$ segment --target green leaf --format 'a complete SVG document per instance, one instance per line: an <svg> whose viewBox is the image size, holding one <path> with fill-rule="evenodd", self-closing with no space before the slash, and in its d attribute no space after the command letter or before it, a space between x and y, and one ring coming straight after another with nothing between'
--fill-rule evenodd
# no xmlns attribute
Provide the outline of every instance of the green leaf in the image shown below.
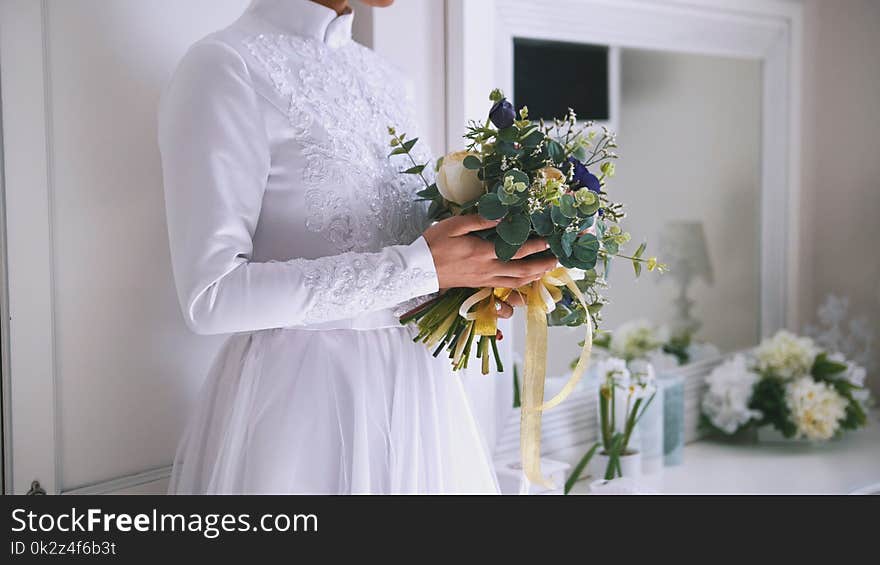
<svg viewBox="0 0 880 565"><path fill-rule="evenodd" d="M566 217L571 218L575 218L577 215L577 211L575 207L575 202L574 197L570 194L564 194L561 198L559 204L561 211Z"/></svg>
<svg viewBox="0 0 880 565"><path fill-rule="evenodd" d="M498 131L497 135L497 139L509 142L513 142L516 141L519 135L519 132L517 128L513 126L505 128Z"/></svg>
<svg viewBox="0 0 880 565"><path fill-rule="evenodd" d="M479 158L473 155L467 155L463 161L463 166L467 169L473 170L477 170L481 168L482 164Z"/></svg>
<svg viewBox="0 0 880 565"><path fill-rule="evenodd" d="M641 258L642 255L646 249L646 245L647 246L646 242L642 242L634 254L633 257L637 258Z"/></svg>
<svg viewBox="0 0 880 565"><path fill-rule="evenodd" d="M529 217L524 214L510 214L495 227L499 237L511 245L518 247L522 245L528 238L531 228L531 223Z"/></svg>
<svg viewBox="0 0 880 565"><path fill-rule="evenodd" d="M580 223L578 231L580 232L588 229L593 226L595 219L595 215L591 215L581 219L581 223Z"/></svg>
<svg viewBox="0 0 880 565"><path fill-rule="evenodd" d="M414 138L405 142L404 141L402 148L407 152L411 151L417 142L419 138Z"/></svg>
<svg viewBox="0 0 880 565"><path fill-rule="evenodd" d="M496 257L503 261L509 261L514 256L521 246L522 245L513 245L508 243L500 237L494 241Z"/></svg>
<svg viewBox="0 0 880 565"><path fill-rule="evenodd" d="M487 219L492 220L503 218L507 214L508 209L499 199L498 194L494 193L489 193L484 195L479 199L478 210L481 216Z"/></svg>
<svg viewBox="0 0 880 565"><path fill-rule="evenodd" d="M540 130L536 130L521 140L521 145L526 148L533 149L537 147L544 140L545 136Z"/></svg>
<svg viewBox="0 0 880 565"><path fill-rule="evenodd" d="M570 492L574 485L580 477L583 471L587 466L589 462L600 445L598 442L593 445L581 459L574 468L571 475L565 483L564 489L564 493L567 494Z"/></svg>
<svg viewBox="0 0 880 565"><path fill-rule="evenodd" d="M518 408L521 406L520 393L520 389L518 369L518 365L514 363L513 370L513 379L514 393L513 408Z"/></svg>
<svg viewBox="0 0 880 565"><path fill-rule="evenodd" d="M564 252L566 256L571 256L573 252L573 245L578 235L577 231L567 231L562 234L561 240L561 244Z"/></svg>
<svg viewBox="0 0 880 565"><path fill-rule="evenodd" d="M546 238L548 243L551 251L560 261L564 260L566 256L563 250L561 242L561 234L555 233Z"/></svg>
<svg viewBox="0 0 880 565"><path fill-rule="evenodd" d="M604 242L604 247L607 253L611 255L616 255L619 251L619 246L616 242L609 239L605 239Z"/></svg>
<svg viewBox="0 0 880 565"><path fill-rule="evenodd" d="M550 210L551 214L551 218L554 223L558 226L564 228L568 226L571 222L570 218L564 215L559 206L553 205Z"/></svg>
<svg viewBox="0 0 880 565"><path fill-rule="evenodd" d="M519 155L519 151L515 148L513 143L501 140L498 140L495 145L495 151L501 155L510 157L514 157Z"/></svg>
<svg viewBox="0 0 880 565"><path fill-rule="evenodd" d="M637 261L633 261L633 266L636 278L640 276L642 268L642 266L641 262Z"/></svg>
<svg viewBox="0 0 880 565"><path fill-rule="evenodd" d="M538 235L545 236L549 235L554 232L555 227L552 220L550 210L545 209L540 211L536 212L531 215L531 220L535 231Z"/></svg>
<svg viewBox="0 0 880 565"><path fill-rule="evenodd" d="M561 144L554 140L550 140L547 145L548 154L551 160L552 159L554 163L559 164L565 161L565 153L564 149Z"/></svg>
<svg viewBox="0 0 880 565"><path fill-rule="evenodd" d="M425 166L426 165L418 165L410 168L402 172L404 174L419 174L424 170Z"/></svg>
<svg viewBox="0 0 880 565"><path fill-rule="evenodd" d="M579 264L579 268L586 270L594 269L598 259L599 243L596 237L591 234L582 234L575 243L573 247L573 255Z"/></svg>
<svg viewBox="0 0 880 565"><path fill-rule="evenodd" d="M425 199L430 200L440 197L440 194L436 184L433 184L428 187L416 193L418 197Z"/></svg>
<svg viewBox="0 0 880 565"><path fill-rule="evenodd" d="M514 183L525 183L527 187L531 182L528 175L522 171L517 169L510 169L504 173L503 179L506 179L511 176Z"/></svg>
<svg viewBox="0 0 880 565"><path fill-rule="evenodd" d="M829 360L826 353L821 353L815 358L811 373L816 379L825 380L846 370L847 366L846 365L835 361Z"/></svg>
<svg viewBox="0 0 880 565"><path fill-rule="evenodd" d="M402 147L397 147L397 148L393 150L390 154L390 156L401 155L405 154L408 152Z"/></svg>
<svg viewBox="0 0 880 565"><path fill-rule="evenodd" d="M497 194L501 203L507 206L512 206L518 204L522 201L523 197L523 193L508 193L502 190L498 190Z"/></svg>
<svg viewBox="0 0 880 565"><path fill-rule="evenodd" d="M593 204L583 204L578 207L578 211L583 215L587 216L591 216L595 214L598 210L601 204L598 198Z"/></svg>

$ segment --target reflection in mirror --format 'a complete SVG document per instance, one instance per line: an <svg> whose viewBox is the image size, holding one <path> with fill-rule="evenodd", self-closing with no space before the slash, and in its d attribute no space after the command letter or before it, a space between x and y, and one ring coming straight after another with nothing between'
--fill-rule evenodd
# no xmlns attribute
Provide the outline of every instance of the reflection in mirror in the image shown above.
<svg viewBox="0 0 880 565"><path fill-rule="evenodd" d="M659 339L669 344L667 362L676 354L682 362L756 345L760 333L760 213L761 65L758 61L623 48L621 54L620 116L618 138L620 158L616 176L608 182L607 190L627 203L632 234L631 252L643 241L648 241L650 250L671 268L667 275L635 278L629 265L619 260L610 273L609 303L603 310L603 328L621 337L627 332L633 337L644 322L658 332ZM563 375L567 370L565 353L578 350L577 343L583 339L582 329L552 328L549 375ZM674 338L692 335L691 346ZM524 336L520 332L515 343L524 344Z"/></svg>

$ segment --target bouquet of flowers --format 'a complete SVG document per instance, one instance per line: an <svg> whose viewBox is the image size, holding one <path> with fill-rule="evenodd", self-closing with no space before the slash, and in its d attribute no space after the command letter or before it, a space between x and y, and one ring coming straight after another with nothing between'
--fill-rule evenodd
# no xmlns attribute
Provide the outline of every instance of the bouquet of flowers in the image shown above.
<svg viewBox="0 0 880 565"><path fill-rule="evenodd" d="M624 218L623 205L610 199L604 185L615 173L616 146L614 134L589 122L579 125L574 111L552 123L530 121L527 107L517 112L498 89L490 94L492 105L485 123L471 122L466 130L466 150L450 154L437 161L436 183L429 183L423 174L426 164L417 162L411 152L417 141L390 127L392 155L408 155L413 166L402 173L420 176L426 185L418 197L430 202L429 216L436 221L453 215L478 214L499 224L476 234L493 243L497 257L508 262L531 236L544 237L560 266L537 281L520 288L453 288L401 317L401 323L417 325L417 341L432 349L435 356L446 350L455 369L465 368L473 355L481 360L483 373L489 373L492 358L499 371L503 369L496 342L499 338L495 302L518 292L527 306L526 351L522 398L522 445L524 470L530 481L544 484L539 467L540 412L561 402L573 389L588 364L594 326L598 328L599 312L605 302L600 292L614 256L630 261L638 277L644 267L651 271L662 269L655 258L644 258L645 244L629 255L620 252L631 236L619 225ZM587 334L581 355L569 382L551 401L543 402L547 344L547 325L585 326Z"/></svg>
<svg viewBox="0 0 880 565"><path fill-rule="evenodd" d="M870 396L864 385L865 369L846 359L843 355L822 350L810 338L797 336L781 330L774 336L765 340L749 355L738 355L715 369L707 378L708 389L702 401L702 426L709 431L728 436L769 424L788 438L802 438L814 441L828 440L847 430L853 430L865 425Z"/></svg>

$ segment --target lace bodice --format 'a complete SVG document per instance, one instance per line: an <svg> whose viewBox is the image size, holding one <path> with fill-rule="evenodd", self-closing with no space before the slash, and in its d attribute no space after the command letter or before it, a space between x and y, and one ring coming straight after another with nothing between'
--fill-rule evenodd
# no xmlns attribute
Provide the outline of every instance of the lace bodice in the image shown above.
<svg viewBox="0 0 880 565"><path fill-rule="evenodd" d="M245 14L231 26L198 42L186 54L163 96L160 109L159 139L164 173L167 216L176 283L186 319L196 332L221 333L293 326L326 327L375 327L394 323L389 310L403 302L438 290L431 252L420 235L426 225L424 207L413 200L419 181L398 173L411 165L404 155L388 159L388 125L414 133L407 85L395 69L369 50L351 40L351 15L341 15L308 0L256 0Z"/></svg>

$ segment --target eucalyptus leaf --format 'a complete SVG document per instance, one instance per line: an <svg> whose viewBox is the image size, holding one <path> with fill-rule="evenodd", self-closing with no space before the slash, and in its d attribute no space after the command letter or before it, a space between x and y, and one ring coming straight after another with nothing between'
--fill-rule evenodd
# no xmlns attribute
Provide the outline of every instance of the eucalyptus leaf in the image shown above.
<svg viewBox="0 0 880 565"><path fill-rule="evenodd" d="M514 157L519 155L519 150L517 150L512 142L502 141L504 140L498 140L495 145L495 149L497 153L501 155L510 157Z"/></svg>
<svg viewBox="0 0 880 565"><path fill-rule="evenodd" d="M561 242L561 234L555 233L546 238L548 243L551 251L561 262L566 256L563 250Z"/></svg>
<svg viewBox="0 0 880 565"><path fill-rule="evenodd" d="M481 169L482 163L479 158L473 155L469 155L464 158L462 165L467 169L474 170Z"/></svg>
<svg viewBox="0 0 880 565"><path fill-rule="evenodd" d="M504 217L507 213L508 209L499 199L498 193L489 193L484 195L479 199L478 210L481 216L490 220L496 220Z"/></svg>
<svg viewBox="0 0 880 565"><path fill-rule="evenodd" d="M521 193L508 193L502 190L498 190L497 194L501 203L507 206L512 206L520 203L522 199Z"/></svg>
<svg viewBox="0 0 880 565"><path fill-rule="evenodd" d="M564 149L561 144L554 140L550 140L547 145L547 149L549 157L553 162L557 164L562 163L565 159L565 153Z"/></svg>
<svg viewBox="0 0 880 565"><path fill-rule="evenodd" d="M596 213L601 205L601 204L598 198L591 204L582 204L578 206L578 210L581 214L586 216L590 216Z"/></svg>
<svg viewBox="0 0 880 565"><path fill-rule="evenodd" d="M571 223L571 219L563 214L559 206L553 205L551 208L551 219L557 226L565 228Z"/></svg>
<svg viewBox="0 0 880 565"><path fill-rule="evenodd" d="M591 215L581 219L578 231L583 231L593 226L595 219L595 215Z"/></svg>
<svg viewBox="0 0 880 565"><path fill-rule="evenodd" d="M531 149L536 148L545 138L544 134L540 130L536 130L527 136L522 139L521 143L523 147Z"/></svg>
<svg viewBox="0 0 880 565"><path fill-rule="evenodd" d="M425 166L426 165L417 165L403 171L403 174L419 174L424 170Z"/></svg>
<svg viewBox="0 0 880 565"><path fill-rule="evenodd" d="M414 138L412 139L407 141L403 143L403 149L407 152L411 151L417 142L419 138Z"/></svg>
<svg viewBox="0 0 880 565"><path fill-rule="evenodd" d="M542 236L550 235L554 231L555 227L552 220L550 210L544 209L531 214L531 219L535 232Z"/></svg>
<svg viewBox="0 0 880 565"><path fill-rule="evenodd" d="M561 244L564 252L566 256L571 256L573 252L573 245L578 235L577 231L567 231L562 234L561 240Z"/></svg>
<svg viewBox="0 0 880 565"><path fill-rule="evenodd" d="M509 142L515 142L519 136L519 131L516 127L512 126L510 127L504 128L498 131L497 135L497 139Z"/></svg>
<svg viewBox="0 0 880 565"><path fill-rule="evenodd" d="M496 228L499 236L510 245L520 247L528 238L531 227L531 223L529 217L524 214L521 213L517 214L509 214L500 222Z"/></svg>
<svg viewBox="0 0 880 565"><path fill-rule="evenodd" d="M509 261L514 256L521 246L522 245L514 245L510 244L500 237L499 237L494 241L496 257L503 261Z"/></svg>
<svg viewBox="0 0 880 565"><path fill-rule="evenodd" d="M439 197L440 195L439 191L435 183L428 187L416 193L421 198L431 200Z"/></svg>
<svg viewBox="0 0 880 565"><path fill-rule="evenodd" d="M570 194L565 194L560 198L560 202L559 206L562 214L569 218L574 218L577 216L578 212L575 207L575 202L574 197Z"/></svg>
<svg viewBox="0 0 880 565"><path fill-rule="evenodd" d="M637 258L641 258L642 255L646 249L647 244L646 242L642 242L634 254L633 257Z"/></svg>
<svg viewBox="0 0 880 565"><path fill-rule="evenodd" d="M511 176L513 183L523 183L528 186L530 184L530 180L528 175L522 171L517 169L510 169L504 173L504 180Z"/></svg>

